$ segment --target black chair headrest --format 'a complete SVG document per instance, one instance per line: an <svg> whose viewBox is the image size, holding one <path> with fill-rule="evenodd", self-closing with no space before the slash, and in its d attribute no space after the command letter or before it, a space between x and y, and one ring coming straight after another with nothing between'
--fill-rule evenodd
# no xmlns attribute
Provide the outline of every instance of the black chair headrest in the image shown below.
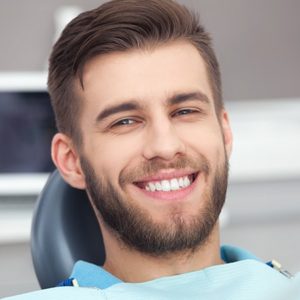
<svg viewBox="0 0 300 300"><path fill-rule="evenodd" d="M105 252L101 232L95 215L89 202L86 192L82 190L75 189L67 184L56 169L51 175L48 180L37 201L32 223L31 236L31 249L34 266L37 277L41 287L44 288L54 287L61 281L69 277L71 273L74 263L78 260L84 260L99 265L103 265L105 258Z"/></svg>

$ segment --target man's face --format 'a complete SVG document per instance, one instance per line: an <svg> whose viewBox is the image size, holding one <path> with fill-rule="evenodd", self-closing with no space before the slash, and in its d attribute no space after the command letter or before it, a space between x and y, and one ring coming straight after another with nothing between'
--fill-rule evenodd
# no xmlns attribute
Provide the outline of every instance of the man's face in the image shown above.
<svg viewBox="0 0 300 300"><path fill-rule="evenodd" d="M93 59L85 66L83 79L84 87L82 93L83 109L80 121L83 137L80 162L86 178L87 190L100 214L100 221L102 228L108 228L128 246L149 254L159 255L196 248L207 239L216 222L225 198L227 183L227 155L230 151L231 142L230 131L226 114L222 111L219 121L214 108L212 93L207 76L204 62L195 47L188 43L180 42L162 46L150 51L137 50L100 56Z"/></svg>

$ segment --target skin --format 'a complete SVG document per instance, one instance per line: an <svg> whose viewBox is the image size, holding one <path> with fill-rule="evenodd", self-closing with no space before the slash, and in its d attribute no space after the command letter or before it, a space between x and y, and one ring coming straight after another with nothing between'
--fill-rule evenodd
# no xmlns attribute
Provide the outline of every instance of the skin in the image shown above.
<svg viewBox="0 0 300 300"><path fill-rule="evenodd" d="M86 188L85 177L80 164L80 153L84 154L99 177L104 176L118 191L125 198L147 211L154 221L166 225L171 213L175 211L186 221L204 206L205 192L211 188L212 180L218 167L225 162L225 153L230 156L232 144L232 136L228 116L225 110L216 113L204 62L196 48L188 42L177 41L149 50L135 50L98 56L89 61L85 66L83 74L84 89L79 91L83 104L79 122L83 137L82 149L77 149L70 138L60 132L54 136L52 146L52 157L57 167L66 181L73 186L82 189ZM176 253L161 257L152 257L129 248L122 244L97 215L103 235L107 256L104 268L123 280L129 282L140 282L164 276L189 272L222 263L219 252L219 227L217 223L205 244L193 252ZM142 181L178 177L178 170L168 167L173 161L181 157L197 158L200 154L210 162L211 172L208 177L200 172L192 188L185 193L173 192L151 196L131 182L126 182L122 187L119 182L120 173L138 169L143 162L158 160L166 166L153 174L136 178ZM104 118L98 118L105 109L129 102L138 104L139 108L116 112ZM167 99L180 94L197 94L177 103L169 103ZM187 168L179 171L187 174L198 171Z"/></svg>

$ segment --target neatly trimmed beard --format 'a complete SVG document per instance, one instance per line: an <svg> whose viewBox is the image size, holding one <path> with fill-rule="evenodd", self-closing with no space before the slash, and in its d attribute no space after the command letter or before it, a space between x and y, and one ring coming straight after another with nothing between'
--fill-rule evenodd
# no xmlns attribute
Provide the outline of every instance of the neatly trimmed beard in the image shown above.
<svg viewBox="0 0 300 300"><path fill-rule="evenodd" d="M105 225L125 246L143 253L154 256L163 256L178 252L194 251L206 242L218 219L225 200L227 187L228 171L228 160L225 152L225 162L221 165L217 166L210 188L207 188L199 200L203 204L199 210L192 215L186 216L178 207L171 210L169 217L162 222L154 221L149 212L137 204L131 199L127 199L120 194L115 187L102 176L98 177L88 160L83 156L81 156L81 165L86 178L87 190L92 202L97 210L96 214L101 218ZM204 174L207 180L211 172L211 168L207 160L202 155L196 160L192 160L184 158L179 159L171 164L162 163L160 160L148 162L138 169L121 173L119 179L120 187L124 187L128 183L132 183L136 179L152 174L161 169L172 168L178 169L188 167L197 170Z"/></svg>

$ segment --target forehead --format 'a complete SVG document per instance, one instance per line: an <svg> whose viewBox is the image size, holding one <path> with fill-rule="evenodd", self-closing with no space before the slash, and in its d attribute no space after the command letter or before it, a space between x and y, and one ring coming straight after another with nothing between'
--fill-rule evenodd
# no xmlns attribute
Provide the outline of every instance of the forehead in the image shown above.
<svg viewBox="0 0 300 300"><path fill-rule="evenodd" d="M142 102L146 106L150 104L152 105L157 101L162 101L174 94L178 93L199 91L206 95L212 103L212 94L208 79L205 63L198 51L192 44L183 41L170 43L150 50L132 50L124 52L119 52L98 56L90 60L85 66L83 70L83 82L84 88L82 92L84 100L84 107L96 110L111 104L117 104L123 101L133 100Z"/></svg>

